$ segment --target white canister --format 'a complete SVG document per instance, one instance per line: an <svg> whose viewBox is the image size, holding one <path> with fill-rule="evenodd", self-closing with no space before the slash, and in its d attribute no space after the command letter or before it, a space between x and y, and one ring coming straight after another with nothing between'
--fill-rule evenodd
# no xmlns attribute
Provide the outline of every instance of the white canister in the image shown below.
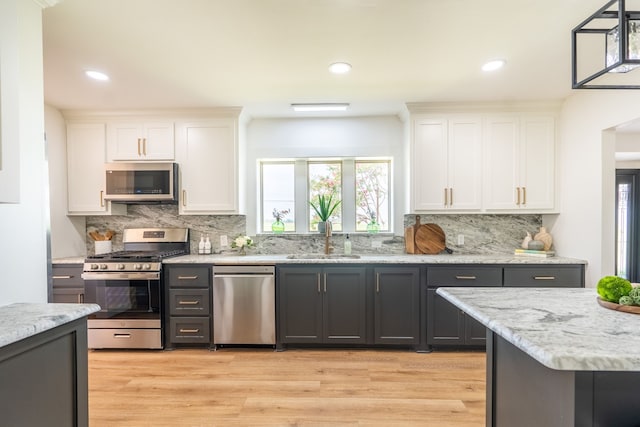
<svg viewBox="0 0 640 427"><path fill-rule="evenodd" d="M102 240L100 241L96 240L95 243L95 254L97 255L101 254L110 253L112 250L112 241L110 240Z"/></svg>

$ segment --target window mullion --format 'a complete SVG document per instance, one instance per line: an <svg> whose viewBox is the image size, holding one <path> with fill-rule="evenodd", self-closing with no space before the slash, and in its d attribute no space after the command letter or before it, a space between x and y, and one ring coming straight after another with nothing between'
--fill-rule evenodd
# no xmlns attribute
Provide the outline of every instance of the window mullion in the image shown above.
<svg viewBox="0 0 640 427"><path fill-rule="evenodd" d="M295 180L295 201L296 213L295 222L297 233L308 232L309 227L309 219L308 191L307 187L308 179L307 175L308 171L307 166L307 161L303 159L295 160L294 172Z"/></svg>
<svg viewBox="0 0 640 427"><path fill-rule="evenodd" d="M355 181L355 159L344 159L342 165L342 215L343 231L351 233L355 231L356 227L355 217L356 218L355 194L356 190Z"/></svg>

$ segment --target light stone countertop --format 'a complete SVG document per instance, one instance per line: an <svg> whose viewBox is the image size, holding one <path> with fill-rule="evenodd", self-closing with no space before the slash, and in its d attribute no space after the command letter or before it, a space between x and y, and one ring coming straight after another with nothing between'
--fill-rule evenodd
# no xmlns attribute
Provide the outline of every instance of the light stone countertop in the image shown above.
<svg viewBox="0 0 640 427"><path fill-rule="evenodd" d="M70 257L56 258L52 260L52 264L84 264L84 261L86 257L80 256L76 256L78 257Z"/></svg>
<svg viewBox="0 0 640 427"><path fill-rule="evenodd" d="M409 254L387 255L363 255L359 258L337 258L289 259L287 254L279 255L250 255L240 256L236 254L206 255L191 254L162 260L164 264L183 264L196 263L226 265L253 264L258 265L293 264L361 264L365 263L378 264L586 264L586 261L572 258L558 257L543 258L539 257L514 256L513 254L469 255L446 254L438 255L413 255Z"/></svg>
<svg viewBox="0 0 640 427"><path fill-rule="evenodd" d="M640 371L640 315L615 311L600 306L596 300L597 292L592 288L481 288L439 287L437 293L548 368L559 370L586 371Z"/></svg>
<svg viewBox="0 0 640 427"><path fill-rule="evenodd" d="M62 304L32 303L15 303L4 306L0 306L0 347L2 347L40 333L89 315L100 310L100 306L93 304Z"/></svg>

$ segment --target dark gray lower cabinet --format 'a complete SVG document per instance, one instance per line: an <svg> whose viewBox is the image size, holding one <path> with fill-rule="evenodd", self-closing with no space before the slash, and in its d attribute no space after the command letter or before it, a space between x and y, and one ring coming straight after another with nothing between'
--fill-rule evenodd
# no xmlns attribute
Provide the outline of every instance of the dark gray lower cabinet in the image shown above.
<svg viewBox="0 0 640 427"><path fill-rule="evenodd" d="M366 344L366 268L361 266L351 267L313 267L305 266L303 267L282 267L278 269L278 332L279 342L284 344L295 343L301 344L308 343Z"/></svg>
<svg viewBox="0 0 640 427"><path fill-rule="evenodd" d="M437 346L454 346L459 347L482 346L486 345L486 328L474 319L435 293L437 288L444 286L473 287L502 286L502 268L493 266L459 266L433 267L427 267L427 343L428 347Z"/></svg>
<svg viewBox="0 0 640 427"><path fill-rule="evenodd" d="M84 282L81 276L83 271L83 264L54 264L52 267L52 293L50 302L55 303L84 303Z"/></svg>
<svg viewBox="0 0 640 427"><path fill-rule="evenodd" d="M418 345L420 340L420 267L379 267L374 269L375 292L374 297L374 344L395 344Z"/></svg>

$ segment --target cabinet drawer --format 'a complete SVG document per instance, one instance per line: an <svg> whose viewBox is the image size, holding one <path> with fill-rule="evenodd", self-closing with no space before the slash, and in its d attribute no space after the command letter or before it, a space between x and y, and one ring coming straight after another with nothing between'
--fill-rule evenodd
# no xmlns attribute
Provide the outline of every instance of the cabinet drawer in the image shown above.
<svg viewBox="0 0 640 427"><path fill-rule="evenodd" d="M168 270L169 282L169 286L173 288L176 287L187 287L191 288L200 287L206 288L209 287L211 272L211 268L207 266L202 266L200 267L170 267Z"/></svg>
<svg viewBox="0 0 640 427"><path fill-rule="evenodd" d="M170 297L170 315L208 316L210 312L210 306L209 289L170 289L169 293Z"/></svg>
<svg viewBox="0 0 640 427"><path fill-rule="evenodd" d="M210 317L170 317L170 331L171 341L174 343L210 343Z"/></svg>
<svg viewBox="0 0 640 427"><path fill-rule="evenodd" d="M77 288L84 288L84 282L81 276L83 269L83 265L73 265L55 266L52 266L52 287Z"/></svg>
<svg viewBox="0 0 640 427"><path fill-rule="evenodd" d="M504 286L517 287L580 287L584 286L583 270L581 266L545 266L543 267L505 267L504 272Z"/></svg>
<svg viewBox="0 0 640 427"><path fill-rule="evenodd" d="M427 267L427 283L429 287L450 286L502 286L502 268L498 267L459 266L457 267Z"/></svg>

